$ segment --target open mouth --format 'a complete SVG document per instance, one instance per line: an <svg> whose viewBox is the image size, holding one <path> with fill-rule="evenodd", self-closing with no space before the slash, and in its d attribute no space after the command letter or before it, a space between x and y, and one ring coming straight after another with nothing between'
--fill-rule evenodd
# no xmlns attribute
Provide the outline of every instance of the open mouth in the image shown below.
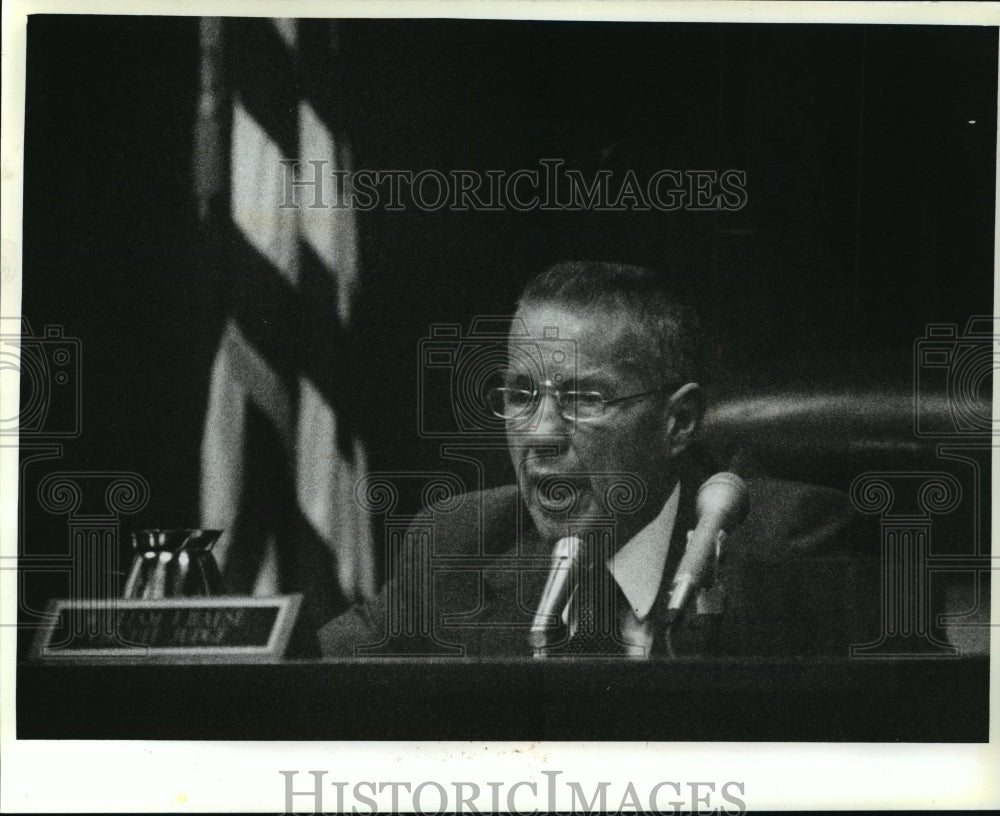
<svg viewBox="0 0 1000 816"><path fill-rule="evenodd" d="M589 488L589 481L567 472L549 471L535 471L526 472L525 485L527 494L526 499L529 505L536 507L549 515L563 516L571 513L581 505L581 501Z"/></svg>

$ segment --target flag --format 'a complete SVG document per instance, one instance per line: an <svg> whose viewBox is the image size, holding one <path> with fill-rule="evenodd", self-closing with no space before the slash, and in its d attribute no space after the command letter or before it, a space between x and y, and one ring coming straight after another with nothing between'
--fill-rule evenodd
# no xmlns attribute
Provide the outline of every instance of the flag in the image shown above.
<svg viewBox="0 0 1000 816"><path fill-rule="evenodd" d="M307 206L315 200L309 189L288 200L289 161L299 162L297 175L311 177L315 160L328 180L332 170L350 170L351 154L338 102L343 82L333 21L205 18L201 24L201 87L195 137L195 185L200 214L213 247L207 268L226 282L226 321L213 365L201 453L202 526L226 530L215 551L229 592L262 595L304 591L306 611L318 625L350 603L372 595L376 582L371 521L355 498L356 486L366 473L365 450L351 414L351 311L360 272L356 216L352 209Z"/></svg>

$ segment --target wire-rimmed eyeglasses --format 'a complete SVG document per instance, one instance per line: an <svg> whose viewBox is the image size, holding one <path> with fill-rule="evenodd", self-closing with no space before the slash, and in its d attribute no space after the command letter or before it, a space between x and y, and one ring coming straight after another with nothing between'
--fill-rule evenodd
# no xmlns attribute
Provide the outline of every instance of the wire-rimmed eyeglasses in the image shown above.
<svg viewBox="0 0 1000 816"><path fill-rule="evenodd" d="M554 398L561 417L568 422L591 422L600 420L605 416L609 408L631 401L667 391L677 390L675 384L665 384L653 389L608 399L600 391L563 391L547 380L539 387L530 389L507 387L495 387L486 392L486 400L490 410L495 416L508 422L528 419L538 410L543 392L551 394Z"/></svg>

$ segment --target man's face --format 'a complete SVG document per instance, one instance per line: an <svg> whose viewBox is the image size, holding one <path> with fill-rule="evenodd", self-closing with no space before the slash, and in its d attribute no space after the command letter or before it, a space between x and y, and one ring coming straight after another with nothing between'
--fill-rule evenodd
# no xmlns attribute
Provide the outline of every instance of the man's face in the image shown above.
<svg viewBox="0 0 1000 816"><path fill-rule="evenodd" d="M607 406L599 419L589 422L561 416L554 393L536 383L543 393L539 406L530 418L510 424L508 441L521 495L541 536L552 539L566 535L571 524L575 529L584 517L616 518L617 526L616 544L620 546L659 513L675 481L668 442L673 424L669 407L670 390ZM545 354L546 340L541 341L545 380L563 391L601 392L607 400L648 391L665 386L662 374L655 370L651 343L640 341L624 314L579 310L554 304L525 304L517 313L532 338L552 337L556 328L560 342L562 353ZM626 481L646 493L630 500L626 491L608 493L609 486ZM579 497L575 504L565 502L566 486ZM512 352L525 344L524 338L511 340ZM558 482L565 487L560 497Z"/></svg>

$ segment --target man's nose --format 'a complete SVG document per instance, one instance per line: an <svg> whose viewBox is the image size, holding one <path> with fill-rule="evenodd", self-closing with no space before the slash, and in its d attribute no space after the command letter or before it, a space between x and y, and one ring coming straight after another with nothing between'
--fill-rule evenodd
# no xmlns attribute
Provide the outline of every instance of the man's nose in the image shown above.
<svg viewBox="0 0 1000 816"><path fill-rule="evenodd" d="M565 435L569 432L570 424L563 416L556 395L546 389L540 397L539 405L535 415L529 425L529 429L533 434L550 436Z"/></svg>

